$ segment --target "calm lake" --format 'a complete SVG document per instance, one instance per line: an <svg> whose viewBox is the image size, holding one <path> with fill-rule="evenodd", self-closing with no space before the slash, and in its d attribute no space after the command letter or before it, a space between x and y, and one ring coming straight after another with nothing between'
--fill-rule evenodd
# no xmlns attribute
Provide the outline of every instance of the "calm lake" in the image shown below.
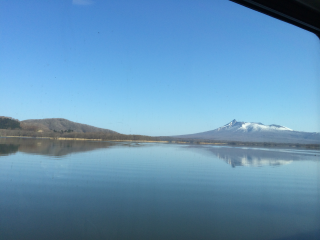
<svg viewBox="0 0 320 240"><path fill-rule="evenodd" d="M56 141L29 139L0 138L0 239L69 239L184 239L241 239L248 240L267 239L278 240L305 239L320 239L320 152L316 150L214 146L186 145L151 143L120 143L73 141Z"/></svg>

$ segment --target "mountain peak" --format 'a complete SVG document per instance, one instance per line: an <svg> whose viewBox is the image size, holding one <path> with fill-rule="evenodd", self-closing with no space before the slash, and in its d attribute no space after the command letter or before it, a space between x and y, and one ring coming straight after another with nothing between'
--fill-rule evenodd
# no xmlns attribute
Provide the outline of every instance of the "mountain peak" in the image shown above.
<svg viewBox="0 0 320 240"><path fill-rule="evenodd" d="M216 129L215 131L225 131L225 130L229 131L233 131L252 132L259 132L282 131L284 130L289 131L293 131L292 129L278 125L273 124L271 125L264 125L263 123L257 122L239 122L235 119L233 120L227 124L221 127Z"/></svg>
<svg viewBox="0 0 320 240"><path fill-rule="evenodd" d="M217 130L218 131L226 129L229 129L235 126L235 125L239 125L236 123L240 123L235 120L237 119L235 119L233 120L227 124L215 130Z"/></svg>
<svg viewBox="0 0 320 240"><path fill-rule="evenodd" d="M232 126L237 123L236 119L233 119L232 121L225 125L223 126Z"/></svg>
<svg viewBox="0 0 320 240"><path fill-rule="evenodd" d="M184 138L207 139L222 141L229 141L252 142L260 142L293 143L320 144L320 133L313 133L293 131L292 129L276 124L266 125L262 123L258 122L240 122L235 119L223 126L213 130L204 132L186 135L178 136Z"/></svg>

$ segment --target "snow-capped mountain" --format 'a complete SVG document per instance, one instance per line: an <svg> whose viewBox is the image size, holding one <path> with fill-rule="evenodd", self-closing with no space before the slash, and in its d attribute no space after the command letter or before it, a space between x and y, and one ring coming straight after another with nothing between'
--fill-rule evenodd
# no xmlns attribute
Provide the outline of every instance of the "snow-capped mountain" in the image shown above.
<svg viewBox="0 0 320 240"><path fill-rule="evenodd" d="M237 122L234 118L234 120L227 124L213 131L232 131L251 132L255 132L266 131L266 132L270 131L274 132L277 131L293 131L292 129L282 126L273 124L271 125L265 125L261 123L245 122Z"/></svg>
<svg viewBox="0 0 320 240"><path fill-rule="evenodd" d="M320 143L320 133L315 133L295 131L289 128L282 126L273 124L271 125L265 125L261 123L247 122L238 122L234 120L229 123L221 127L214 130L200 133L185 135L175 136L181 138L208 139L223 141L231 141L254 142L264 142L287 143L313 144Z"/></svg>

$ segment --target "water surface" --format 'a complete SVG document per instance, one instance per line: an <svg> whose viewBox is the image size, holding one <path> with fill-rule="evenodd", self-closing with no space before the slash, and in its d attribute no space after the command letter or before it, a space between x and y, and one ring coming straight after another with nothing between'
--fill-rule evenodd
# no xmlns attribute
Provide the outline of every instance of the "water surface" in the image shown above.
<svg viewBox="0 0 320 240"><path fill-rule="evenodd" d="M301 239L320 239L320 151L308 150L226 147L145 143L121 143L70 141L55 141L31 139L2 139L0 141L0 239L237 239L271 239L278 240Z"/></svg>

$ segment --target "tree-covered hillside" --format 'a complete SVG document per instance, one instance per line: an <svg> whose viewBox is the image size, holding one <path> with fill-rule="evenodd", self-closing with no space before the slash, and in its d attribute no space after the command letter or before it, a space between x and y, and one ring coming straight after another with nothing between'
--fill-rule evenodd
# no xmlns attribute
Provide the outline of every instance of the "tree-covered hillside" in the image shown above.
<svg viewBox="0 0 320 240"><path fill-rule="evenodd" d="M60 118L48 118L46 119L33 119L21 121L23 129L27 129L31 127L33 127L39 130L47 131L62 132L66 132L71 133L69 132L86 133L100 133L119 134L116 132L108 129L104 129L92 126L71 121L66 119Z"/></svg>
<svg viewBox="0 0 320 240"><path fill-rule="evenodd" d="M0 129L18 129L22 128L20 127L20 123L19 121L12 118L6 117L0 117Z"/></svg>

